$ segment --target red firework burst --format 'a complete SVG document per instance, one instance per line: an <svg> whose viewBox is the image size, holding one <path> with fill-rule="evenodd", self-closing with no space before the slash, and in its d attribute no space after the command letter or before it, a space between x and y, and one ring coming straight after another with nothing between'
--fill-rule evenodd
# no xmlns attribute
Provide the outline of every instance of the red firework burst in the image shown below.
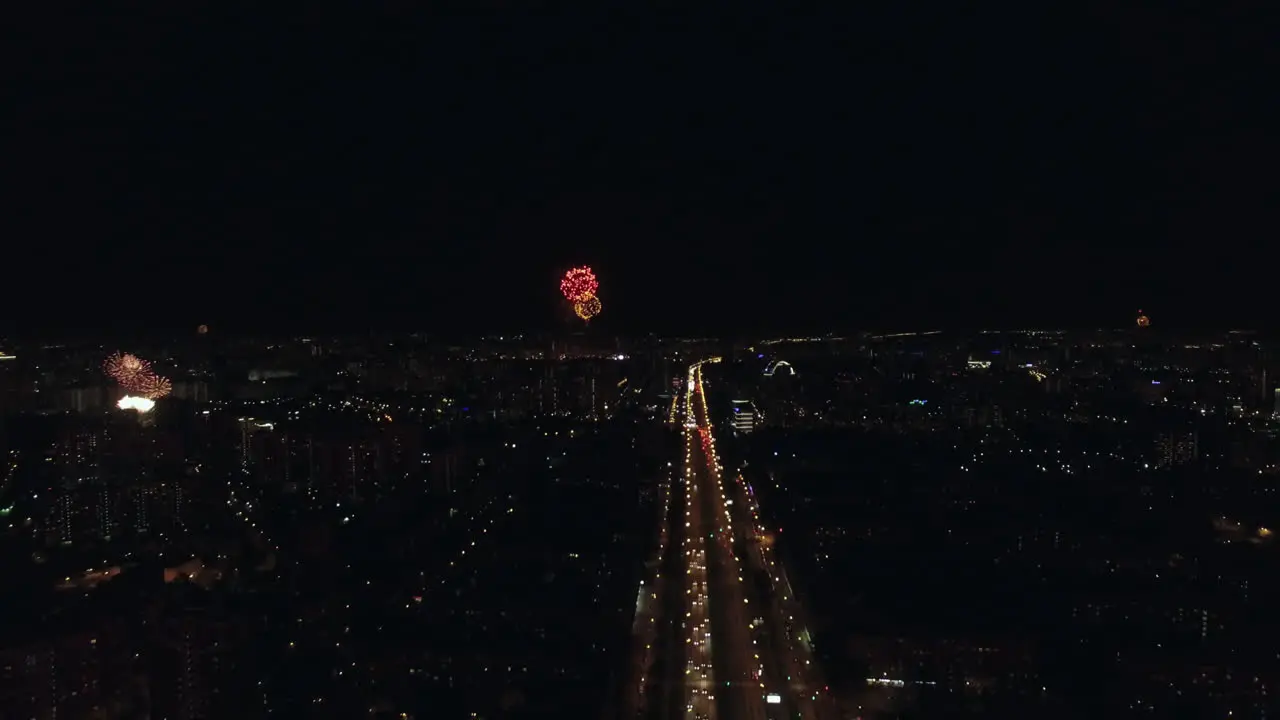
<svg viewBox="0 0 1280 720"><path fill-rule="evenodd" d="M104 363L104 372L123 385L127 385L140 375L151 373L151 367L150 363L132 354L116 352L109 355Z"/></svg>
<svg viewBox="0 0 1280 720"><path fill-rule="evenodd" d="M568 300L575 303L589 295L594 295L598 289L598 282L590 267L585 266L569 269L561 280L560 287L561 291Z"/></svg>

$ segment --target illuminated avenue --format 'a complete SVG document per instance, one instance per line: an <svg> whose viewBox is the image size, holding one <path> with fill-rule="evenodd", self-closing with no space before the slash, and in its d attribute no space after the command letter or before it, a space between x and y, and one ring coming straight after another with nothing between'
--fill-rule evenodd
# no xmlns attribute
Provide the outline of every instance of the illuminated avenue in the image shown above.
<svg viewBox="0 0 1280 720"><path fill-rule="evenodd" d="M690 366L682 395L671 405L669 421L682 431L682 457L670 464L670 475L663 487L659 538L647 576L638 593L631 692L627 693L620 717L749 720L837 718L812 658L810 640L799 604L762 528L754 493L741 472L726 472L718 456L704 389L703 364L719 362L714 358Z"/></svg>

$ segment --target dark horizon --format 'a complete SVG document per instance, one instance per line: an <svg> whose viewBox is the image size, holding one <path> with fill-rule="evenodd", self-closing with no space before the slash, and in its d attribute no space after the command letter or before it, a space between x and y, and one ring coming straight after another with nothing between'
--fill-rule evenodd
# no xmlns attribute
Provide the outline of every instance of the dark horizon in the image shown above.
<svg viewBox="0 0 1280 720"><path fill-rule="evenodd" d="M557 327L516 327L481 329L416 327L408 325L323 325L314 323L282 324L276 321L270 324L222 326L210 325L209 341L216 344L226 340L303 338L420 337L429 342L468 342L501 336L541 339L638 340L648 336L663 338L711 339L729 342L749 342L790 337L836 338L899 333L939 333L949 337L971 336L980 333L1015 333L1031 330L1058 331L1070 336L1087 336L1091 333L1119 333L1131 331L1156 342L1214 338L1232 332L1248 333L1252 339L1269 342L1280 336L1270 328L1202 325L1173 327L1163 326L1141 330L1125 325L1037 324L982 327L969 324L828 329L766 328L731 329L718 332L640 330L619 330L604 323L593 323L588 327L567 322ZM105 348L168 344L198 337L197 327L172 324L144 327L46 327L34 330L19 330L0 334L0 339L17 343L43 343L75 345L99 343Z"/></svg>

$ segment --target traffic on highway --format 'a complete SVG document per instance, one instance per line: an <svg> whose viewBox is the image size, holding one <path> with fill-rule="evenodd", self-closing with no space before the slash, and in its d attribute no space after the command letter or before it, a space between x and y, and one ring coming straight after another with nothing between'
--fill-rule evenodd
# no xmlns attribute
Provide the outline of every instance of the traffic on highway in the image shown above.
<svg viewBox="0 0 1280 720"><path fill-rule="evenodd" d="M673 401L669 422L681 428L683 455L677 484L683 487L682 508L672 508L669 495L664 498L657 569L669 542L679 535L679 554L670 558L678 567L665 578L658 569L651 587L640 588L636 627L642 662L627 716L653 718L681 716L689 720L765 720L833 718L817 678L810 642L792 590L768 543L759 542L765 535L755 497L740 472L727 484L715 443L702 374L702 365L720 360L715 358L690 365L682 392ZM670 667L663 682L653 676L664 646L671 666L679 658L679 673ZM668 597L679 587L681 596L663 608L664 584L675 583Z"/></svg>

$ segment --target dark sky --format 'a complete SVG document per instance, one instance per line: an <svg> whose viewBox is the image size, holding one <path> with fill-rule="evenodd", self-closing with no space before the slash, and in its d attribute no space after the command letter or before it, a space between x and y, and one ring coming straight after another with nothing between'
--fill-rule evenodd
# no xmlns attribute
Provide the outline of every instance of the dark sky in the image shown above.
<svg viewBox="0 0 1280 720"><path fill-rule="evenodd" d="M360 16L314 9L298 16L208 15L176 5L164 13L50 17L27 37L4 165L10 188L4 222L10 304L0 321L6 327L188 327L203 321L225 328L540 328L563 322L555 279L571 264L591 263L601 278L605 313L595 325L621 331L759 331L1040 324L1121 325L1140 307L1168 325L1265 324L1276 306L1269 259L1277 220L1277 48L1263 17L1212 11L1098 9L1079 4L1060 15L998 3L987 12L938 2L934 11L875 15L845 7L821 17L797 9L768 15L722 3L706 14L604 10L555 14L477 2L465 13L422 10L431 3L393 3Z"/></svg>

